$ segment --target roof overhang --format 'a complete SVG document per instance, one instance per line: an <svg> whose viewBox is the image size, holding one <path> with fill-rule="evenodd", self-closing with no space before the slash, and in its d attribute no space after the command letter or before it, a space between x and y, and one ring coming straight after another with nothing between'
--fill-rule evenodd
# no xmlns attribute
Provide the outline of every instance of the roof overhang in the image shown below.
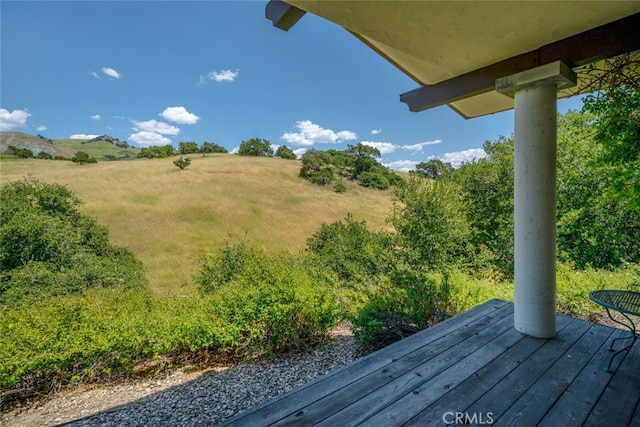
<svg viewBox="0 0 640 427"><path fill-rule="evenodd" d="M342 1L289 0L268 2L267 15L278 28L289 29L307 11L340 25L418 83L420 87L401 95L401 101L407 103L411 111L419 111L446 104L467 119L513 108L513 99L495 91L495 81L499 78L560 60L579 73L580 66L640 49L640 1ZM560 98L575 93L576 89L557 92ZM579 80L577 91L584 82Z"/></svg>

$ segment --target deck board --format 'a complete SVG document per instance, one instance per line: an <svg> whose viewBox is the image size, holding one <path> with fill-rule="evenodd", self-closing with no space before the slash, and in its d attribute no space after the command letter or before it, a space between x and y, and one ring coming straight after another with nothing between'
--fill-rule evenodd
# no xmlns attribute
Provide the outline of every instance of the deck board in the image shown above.
<svg viewBox="0 0 640 427"><path fill-rule="evenodd" d="M497 425L511 426L515 425L536 424L540 421L573 381L585 365L608 339L612 332L609 328L598 325L593 325L590 329L579 338L572 347L557 360L509 409L501 417Z"/></svg>
<svg viewBox="0 0 640 427"><path fill-rule="evenodd" d="M553 406L541 421L540 426L552 427L561 426L581 426L600 395L611 379L611 374L604 370L608 362L610 355L606 348L611 340L622 335L622 330L612 330L609 338L602 344L600 348L572 382L562 395L555 401Z"/></svg>
<svg viewBox="0 0 640 427"><path fill-rule="evenodd" d="M411 426L442 425L445 414L464 413L477 423L504 425L640 425L640 345L634 345L628 355L618 357L620 366L613 375L604 371L609 355L607 347L612 338L620 336L621 330L560 315L557 319L558 333L554 339L538 339L522 335L513 329L513 305L504 301L492 300L360 359L351 364L262 404L227 421L224 425L233 426L300 425L339 426Z"/></svg>

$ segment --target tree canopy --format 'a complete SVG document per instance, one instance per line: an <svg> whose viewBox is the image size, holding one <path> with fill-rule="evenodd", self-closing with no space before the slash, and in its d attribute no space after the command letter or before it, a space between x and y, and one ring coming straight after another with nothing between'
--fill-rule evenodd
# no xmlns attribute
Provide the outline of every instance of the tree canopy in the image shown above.
<svg viewBox="0 0 640 427"><path fill-rule="evenodd" d="M274 152L269 141L264 139L256 138L252 138L241 142L238 151L238 155L243 156L273 157Z"/></svg>

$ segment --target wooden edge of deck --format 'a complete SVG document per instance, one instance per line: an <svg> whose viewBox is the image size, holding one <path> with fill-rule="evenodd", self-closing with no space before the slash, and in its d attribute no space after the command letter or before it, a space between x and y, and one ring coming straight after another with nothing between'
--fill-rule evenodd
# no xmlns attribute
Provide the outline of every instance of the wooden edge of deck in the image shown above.
<svg viewBox="0 0 640 427"><path fill-rule="evenodd" d="M468 310L448 318L432 326L360 358L344 366L312 380L287 392L280 394L221 423L220 426L225 426L245 422L245 418L255 416L260 412L271 406L275 406L283 399L289 399L293 395L304 392L307 388L312 387L321 382L327 381L347 370L362 369L358 376L364 376L376 370L382 365L390 363L395 359L412 352L417 348L425 345L425 335L433 335L434 339L441 335L465 326L484 316L511 304L507 301L499 299L491 299ZM388 352L394 354L393 358L387 356ZM458 323L463 316L463 323Z"/></svg>

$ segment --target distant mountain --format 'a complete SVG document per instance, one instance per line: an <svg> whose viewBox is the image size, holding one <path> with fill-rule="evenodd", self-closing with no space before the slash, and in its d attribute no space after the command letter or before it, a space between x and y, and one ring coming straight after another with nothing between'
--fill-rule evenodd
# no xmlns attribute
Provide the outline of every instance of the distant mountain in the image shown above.
<svg viewBox="0 0 640 427"><path fill-rule="evenodd" d="M54 157L59 156L70 158L74 156L76 150L66 147L56 146L52 140L40 135L35 136L20 132L0 132L0 154L6 154L10 153L9 147L13 146L19 149L23 149L30 150L35 157L42 152L44 152Z"/></svg>
<svg viewBox="0 0 640 427"><path fill-rule="evenodd" d="M128 148L134 148L125 141L122 141L117 138L106 135L102 135L95 138L82 142L82 144L87 144L95 142L106 142L115 145L116 147L125 149Z"/></svg>
<svg viewBox="0 0 640 427"><path fill-rule="evenodd" d="M59 156L71 159L77 151L83 151L100 161L107 160L135 159L140 149L130 146L127 142L108 135L103 135L89 140L69 139L50 139L40 135L34 135L18 132L0 132L0 154L13 154L9 147L13 146L19 149L26 149L32 152L35 158L42 152L49 154L53 157Z"/></svg>

